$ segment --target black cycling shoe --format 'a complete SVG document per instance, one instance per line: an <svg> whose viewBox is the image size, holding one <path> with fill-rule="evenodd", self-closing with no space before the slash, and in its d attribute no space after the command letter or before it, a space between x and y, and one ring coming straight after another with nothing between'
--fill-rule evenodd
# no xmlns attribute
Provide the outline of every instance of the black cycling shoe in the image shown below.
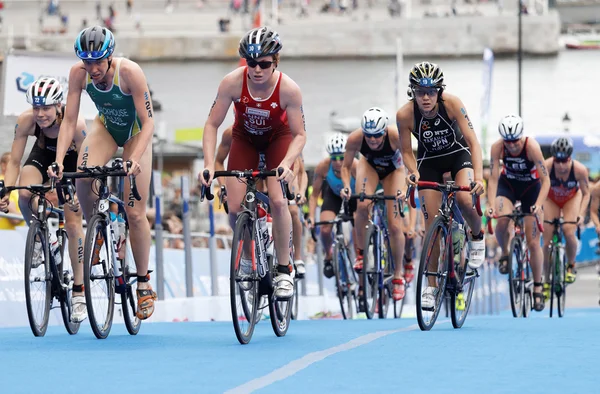
<svg viewBox="0 0 600 394"><path fill-rule="evenodd" d="M332 263L332 260L328 259L330 260L324 260L324 262L323 273L326 278L331 278L335 275Z"/></svg>

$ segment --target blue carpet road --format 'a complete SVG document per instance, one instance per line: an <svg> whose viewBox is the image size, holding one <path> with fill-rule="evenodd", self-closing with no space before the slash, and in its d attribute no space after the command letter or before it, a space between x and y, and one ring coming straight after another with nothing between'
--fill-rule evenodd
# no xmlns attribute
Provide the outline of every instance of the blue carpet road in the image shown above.
<svg viewBox="0 0 600 394"><path fill-rule="evenodd" d="M447 319L440 318L431 332L420 332L415 320L293 321L286 337L276 338L268 321L259 322L251 343L246 346L238 345L231 323L157 323L144 325L137 336L129 336L123 325L115 325L107 340L96 340L86 321L77 336L69 336L63 327L51 327L44 338L34 338L28 328L0 329L0 392L5 394L28 393L196 393L333 393L401 392L406 393L578 393L597 392L600 381L598 376L600 309L569 309L564 319L548 319L547 310L528 319L514 319L507 313L492 317L469 316L462 329L455 330Z"/></svg>

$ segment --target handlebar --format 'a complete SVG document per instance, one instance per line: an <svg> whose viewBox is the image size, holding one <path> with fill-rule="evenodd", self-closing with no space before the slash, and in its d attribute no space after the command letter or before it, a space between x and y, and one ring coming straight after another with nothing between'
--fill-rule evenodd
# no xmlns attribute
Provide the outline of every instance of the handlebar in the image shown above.
<svg viewBox="0 0 600 394"><path fill-rule="evenodd" d="M215 171L213 178L222 177L232 177L250 179L256 178L263 179L270 177L278 176L283 173L284 169L280 167L276 170L266 171L250 170L240 171L236 170L230 171ZM203 201L205 197L210 201L214 198L210 187L203 186L202 184L200 200ZM288 200L294 200L295 196L291 193L287 184L285 181L280 181L283 194ZM205 181L209 181L210 175L209 170L204 170L203 175Z"/></svg>
<svg viewBox="0 0 600 394"><path fill-rule="evenodd" d="M442 183L427 181L418 181L416 185L420 188L427 188L436 189L442 192L471 192L476 185L474 181L468 186L461 186L450 183ZM472 193L472 209L476 210L477 214L481 217L483 213L481 209L480 196ZM410 185L407 192L407 197L412 208L416 208L416 204L414 195L415 189L415 185ZM410 176L411 181L415 182L417 178L413 175Z"/></svg>
<svg viewBox="0 0 600 394"><path fill-rule="evenodd" d="M227 201L224 201L227 194L226 188L223 184L222 186L221 184L220 189L219 197L220 201L220 207L222 204L226 213L229 213L228 205Z"/></svg>
<svg viewBox="0 0 600 394"><path fill-rule="evenodd" d="M52 185L34 184L26 186L5 186L4 180L0 180L0 199L2 199L9 193L16 190L27 190L32 193L44 198L45 193L50 191L55 187ZM7 209L4 213L8 213Z"/></svg>
<svg viewBox="0 0 600 394"><path fill-rule="evenodd" d="M520 212L518 213L514 213L503 215L486 215L487 219L487 225L489 235L494 235L493 227L491 223L491 219L508 218L514 220L519 217L534 216L536 221L536 225L541 234L544 230L543 225L539 220L538 216L530 213L524 213Z"/></svg>
<svg viewBox="0 0 600 394"><path fill-rule="evenodd" d="M404 199L402 194L400 190L398 190L395 196L389 195L385 195L376 193L371 195L368 195L363 192L356 194L352 194L348 200L344 200L344 203L347 204L349 200L355 199L360 201L369 200L374 202L383 201L395 201L398 205L398 210L401 217L405 218L404 211ZM349 194L349 189L345 188L346 194ZM346 212L347 212L347 205L343 205Z"/></svg>
<svg viewBox="0 0 600 394"><path fill-rule="evenodd" d="M544 220L544 223L546 223L554 226L567 224L571 224L577 225L577 229L576 231L577 239L580 240L581 233L581 229L579 225L578 226L576 221L565 221L561 218L557 218L552 221Z"/></svg>
<svg viewBox="0 0 600 394"><path fill-rule="evenodd" d="M135 175L131 174L128 175L128 172L131 167L132 162L128 160L125 164L127 169L124 168L121 160L115 160L112 166L93 166L89 167L79 166L78 169L81 172L63 172L63 178L69 179L88 178L122 177L128 176L131 188L131 191L134 197L137 201L141 201L141 196L139 193L137 188ZM58 169L58 168L57 166L55 173Z"/></svg>

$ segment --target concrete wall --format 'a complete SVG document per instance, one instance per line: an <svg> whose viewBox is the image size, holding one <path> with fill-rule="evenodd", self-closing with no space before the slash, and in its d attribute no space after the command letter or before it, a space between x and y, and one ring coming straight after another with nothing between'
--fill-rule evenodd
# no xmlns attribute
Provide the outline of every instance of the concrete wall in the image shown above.
<svg viewBox="0 0 600 394"><path fill-rule="evenodd" d="M285 57L350 57L395 56L396 36L402 36L404 52L406 56L449 56L480 55L485 47L491 47L495 53L516 53L518 43L518 32L517 17L503 15L499 16L470 16L446 18L398 19L357 24L352 22L326 25L306 29L301 26L279 26L278 30L285 41ZM237 57L237 48L240 38L238 33L226 34L188 33L184 34L162 33L154 35L150 33L143 34L117 34L120 52L135 60L187 59L232 59ZM546 15L539 16L529 15L523 17L523 47L525 52L533 54L557 54L559 47L560 22L558 13L553 10ZM72 37L56 37L32 36L27 40L17 36L14 41L17 47L28 41L27 49L37 49L72 52ZM6 48L6 37L0 36L1 50Z"/></svg>

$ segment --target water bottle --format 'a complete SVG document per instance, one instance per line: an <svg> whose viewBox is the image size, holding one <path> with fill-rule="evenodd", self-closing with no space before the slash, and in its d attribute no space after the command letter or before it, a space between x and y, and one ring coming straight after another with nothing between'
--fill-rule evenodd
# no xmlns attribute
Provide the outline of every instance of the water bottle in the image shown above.
<svg viewBox="0 0 600 394"><path fill-rule="evenodd" d="M452 221L452 235L454 255L454 260L456 263L460 263L460 256L464 243L464 229L462 224L456 221Z"/></svg>
<svg viewBox="0 0 600 394"><path fill-rule="evenodd" d="M57 236L53 233L51 233L50 236L50 250L54 257L55 266L61 264L62 260L60 249L60 247Z"/></svg>
<svg viewBox="0 0 600 394"><path fill-rule="evenodd" d="M258 217L259 231L259 235L265 247L265 251L267 249L269 240L269 234L267 220L267 211L263 207L259 205L258 208Z"/></svg>
<svg viewBox="0 0 600 394"><path fill-rule="evenodd" d="M269 256L273 256L274 252L273 236L272 227L272 217L269 215L267 215L267 231L268 231L267 235L268 239L267 244L267 255Z"/></svg>
<svg viewBox="0 0 600 394"><path fill-rule="evenodd" d="M120 259L125 259L126 243L126 223L124 219L121 214L117 215L117 220L118 236L119 236L117 245L118 257Z"/></svg>

